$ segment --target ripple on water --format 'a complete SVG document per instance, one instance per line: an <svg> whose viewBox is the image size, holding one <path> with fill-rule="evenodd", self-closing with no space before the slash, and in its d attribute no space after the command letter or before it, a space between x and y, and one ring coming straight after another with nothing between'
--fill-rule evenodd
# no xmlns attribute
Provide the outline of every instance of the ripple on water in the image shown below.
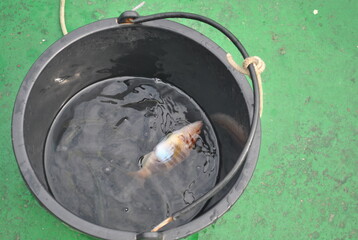
<svg viewBox="0 0 358 240"><path fill-rule="evenodd" d="M107 80L89 86L70 99L61 110L51 127L45 149L45 169L48 182L55 199L73 213L86 220L105 227L129 231L143 232L151 229L153 224L157 224L175 212L190 204L209 190L215 185L219 161L217 140L211 125L202 109L188 96L177 88L158 79L137 78L127 77ZM142 166L141 158L150 151L169 133L197 120L204 121L202 133L189 157L170 171L150 176L146 181L139 181L130 176L128 172L138 171ZM182 224L194 217L203 204L185 219L175 224Z"/></svg>

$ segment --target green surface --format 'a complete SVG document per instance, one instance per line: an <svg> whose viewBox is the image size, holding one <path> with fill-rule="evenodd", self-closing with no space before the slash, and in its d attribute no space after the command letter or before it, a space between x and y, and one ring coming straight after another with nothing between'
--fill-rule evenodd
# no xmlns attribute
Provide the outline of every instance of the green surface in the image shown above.
<svg viewBox="0 0 358 240"><path fill-rule="evenodd" d="M267 69L263 75L265 104L262 122L263 134L260 158L254 176L245 192L232 209L214 224L186 239L214 240L219 239L358 239L357 152L357 121L358 107L357 67L358 35L357 18L358 2L354 0L335 1L331 0L299 1L278 0L274 1L261 0L253 1L246 0L234 1L194 0L170 1L149 0L139 12L143 15L167 11L186 11L205 15L220 22L238 36L251 55L261 56L267 64ZM62 36L59 25L59 0L41 0L34 1L16 0L1 0L0 5L0 150L0 239L18 240L47 239L94 239L68 227L41 207L29 191L20 175L12 149L11 140L11 115L17 92L24 77L32 64L43 51ZM140 3L132 0L92 1L67 0L66 11L67 27L69 31L97 20L116 16ZM205 25L190 21L181 21L203 33L237 56L236 52L229 42L215 30ZM313 14L314 9L318 9L318 14ZM236 61L243 61L238 56Z"/></svg>

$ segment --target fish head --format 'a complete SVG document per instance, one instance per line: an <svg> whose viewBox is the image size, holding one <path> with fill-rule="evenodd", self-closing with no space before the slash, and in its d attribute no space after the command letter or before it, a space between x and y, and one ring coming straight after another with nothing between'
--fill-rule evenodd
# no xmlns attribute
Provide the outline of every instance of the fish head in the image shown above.
<svg viewBox="0 0 358 240"><path fill-rule="evenodd" d="M186 126L181 129L174 132L178 137L178 138L177 142L180 144L185 144L187 148L192 148L196 142L198 138L201 131L203 125L202 121L197 121Z"/></svg>
<svg viewBox="0 0 358 240"><path fill-rule="evenodd" d="M194 134L198 135L200 134L203 124L203 122L201 121L197 121L188 125L183 128L183 131L186 131L192 134L193 136Z"/></svg>

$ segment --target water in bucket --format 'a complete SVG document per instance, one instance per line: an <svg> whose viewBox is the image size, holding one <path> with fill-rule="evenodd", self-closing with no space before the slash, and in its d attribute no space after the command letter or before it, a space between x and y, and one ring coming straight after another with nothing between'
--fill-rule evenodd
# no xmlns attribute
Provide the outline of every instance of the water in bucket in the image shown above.
<svg viewBox="0 0 358 240"><path fill-rule="evenodd" d="M219 167L219 158L218 143L212 126L205 114L198 104L181 90L174 86L156 79L129 77L121 77L103 81L93 84L79 92L62 107L52 125L47 138L44 155L46 178L53 195L59 203L76 215L95 224L114 229L139 232L149 231L167 217L191 203L211 189L216 183ZM140 170L142 157L151 151L167 135L195 121L203 121L201 133L188 157L170 170L160 172L147 177L142 183L128 173ZM174 225L179 225L193 218L203 206L202 204Z"/></svg>

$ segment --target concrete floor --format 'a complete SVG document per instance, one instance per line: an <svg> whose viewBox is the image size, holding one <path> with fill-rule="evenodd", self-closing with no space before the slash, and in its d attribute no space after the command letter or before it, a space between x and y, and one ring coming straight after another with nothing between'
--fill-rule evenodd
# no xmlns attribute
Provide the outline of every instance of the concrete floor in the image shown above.
<svg viewBox="0 0 358 240"><path fill-rule="evenodd" d="M262 120L263 135L260 158L254 175L245 192L231 210L211 226L187 238L188 240L281 239L358 239L357 146L358 120L357 54L358 48L357 1L351 0L335 1L331 0L299 1L277 0L273 1L259 0L255 1L176 0L169 1L149 0L139 12L143 15L168 11L186 11L205 15L220 22L238 36L250 54L259 56L266 61L267 69L263 75L265 104ZM14 0L2 0L0 6L0 154L0 239L16 240L21 239L31 240L48 239L56 240L79 239L94 239L68 227L41 207L29 191L20 175L12 149L10 133L12 110L18 89L29 68L43 51L62 36L59 25L59 1L41 0L34 1ZM66 8L67 26L69 31L100 19L114 17L140 3L140 1L126 0L86 1L68 0ZM210 37L226 50L238 54L226 39L210 27L191 21L181 21Z"/></svg>

